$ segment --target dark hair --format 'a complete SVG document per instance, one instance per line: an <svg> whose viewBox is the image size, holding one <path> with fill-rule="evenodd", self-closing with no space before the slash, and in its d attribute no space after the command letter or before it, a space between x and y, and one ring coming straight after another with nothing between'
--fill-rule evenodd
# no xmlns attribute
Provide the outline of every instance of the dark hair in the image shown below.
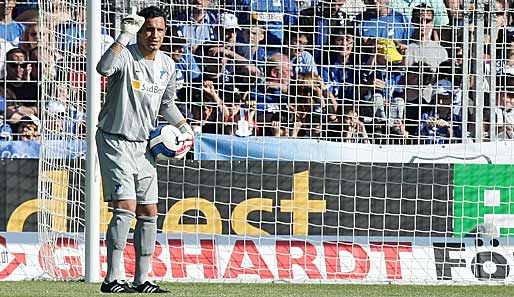
<svg viewBox="0 0 514 297"><path fill-rule="evenodd" d="M408 67L407 69L407 73L409 74L413 74L418 75L419 79L419 83L423 86L426 86L434 82L435 78L435 74L432 69L427 63L423 62L416 62Z"/></svg>
<svg viewBox="0 0 514 297"><path fill-rule="evenodd" d="M33 56L34 52L35 53L39 54L40 49L41 50L40 48L36 46L37 47L35 47L28 52L28 56L29 60L31 60Z"/></svg>
<svg viewBox="0 0 514 297"><path fill-rule="evenodd" d="M424 3L421 4L416 6L415 6L412 11L411 23L416 24L416 23L420 23L421 14L423 11L427 11L431 12L433 18L434 17L435 17L434 9L426 4Z"/></svg>
<svg viewBox="0 0 514 297"><path fill-rule="evenodd" d="M167 16L165 12L160 8L156 6L150 6L143 9L139 12L138 11L138 15L144 17L145 19L149 19L153 18L162 17L167 23Z"/></svg>
<svg viewBox="0 0 514 297"><path fill-rule="evenodd" d="M456 86L460 86L462 84L463 76L462 67L455 65L454 65L452 61L445 61L439 65L438 72L438 79L446 79L453 82L452 83Z"/></svg>
<svg viewBox="0 0 514 297"><path fill-rule="evenodd" d="M506 74L508 75L502 75L497 77L496 80L496 86L497 90L504 91L511 95L514 94L514 76L510 75Z"/></svg>
<svg viewBox="0 0 514 297"><path fill-rule="evenodd" d="M6 53L6 58L13 54L15 54L20 53L24 55L25 60L28 60L27 52L22 49L18 48L14 48L10 50ZM8 58L7 61L10 61Z"/></svg>
<svg viewBox="0 0 514 297"><path fill-rule="evenodd" d="M308 39L309 39L310 33L302 29L301 27L297 26L289 26L284 28L284 45L290 45L291 42L293 38L297 40L302 36L304 36Z"/></svg>

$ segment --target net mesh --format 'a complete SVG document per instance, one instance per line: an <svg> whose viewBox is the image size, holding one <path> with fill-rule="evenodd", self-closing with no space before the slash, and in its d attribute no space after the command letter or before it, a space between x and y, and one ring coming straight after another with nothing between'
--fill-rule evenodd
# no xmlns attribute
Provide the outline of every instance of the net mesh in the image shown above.
<svg viewBox="0 0 514 297"><path fill-rule="evenodd" d="M84 163L86 42L98 42L104 51L119 33L120 22L134 4L139 9L154 4L168 12L168 32L162 48L177 64L177 104L196 133L194 151L184 160L158 164L159 184L159 235L151 273L154 278L180 280L267 281L271 280L436 283L451 280L456 282L499 281L509 282L512 179L512 99L512 10L508 1L428 1L340 1L245 0L221 2L202 0L165 2L109 1L102 3L102 40L85 40L85 1L74 0L38 2L42 77L40 99L42 128L39 193L39 231L46 271L53 278L81 278L83 269L73 256L83 256L84 230ZM134 251L130 242L123 257L128 278L134 274ZM111 215L106 203L102 203L100 228L104 235ZM101 274L105 276L104 256Z"/></svg>

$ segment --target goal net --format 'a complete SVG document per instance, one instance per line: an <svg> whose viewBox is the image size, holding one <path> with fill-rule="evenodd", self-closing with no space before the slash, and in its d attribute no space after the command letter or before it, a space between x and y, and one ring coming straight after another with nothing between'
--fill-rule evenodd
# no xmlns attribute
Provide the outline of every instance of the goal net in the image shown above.
<svg viewBox="0 0 514 297"><path fill-rule="evenodd" d="M84 0L39 1L39 24L43 29L40 47L46 54L41 65L47 73L40 89L42 129L39 192L39 232L44 270L54 279L76 279L84 276L85 182L86 43L93 42L105 50L118 35L120 22L134 4L139 9L154 4L168 12L168 31L162 48L177 64L177 104L195 131L195 147L186 159L158 164L159 198L158 235L151 274L156 280L219 281L267 281L442 284L512 283L513 182L514 66L512 51L514 14L509 1L377 1L215 0L137 1L104 1L101 7L102 39L86 40L86 8ZM105 276L106 256L104 237L112 214L107 204L102 202L100 220L100 276ZM134 250L130 239L123 256L127 279L134 274ZM102 92L109 82L104 78L101 83Z"/></svg>

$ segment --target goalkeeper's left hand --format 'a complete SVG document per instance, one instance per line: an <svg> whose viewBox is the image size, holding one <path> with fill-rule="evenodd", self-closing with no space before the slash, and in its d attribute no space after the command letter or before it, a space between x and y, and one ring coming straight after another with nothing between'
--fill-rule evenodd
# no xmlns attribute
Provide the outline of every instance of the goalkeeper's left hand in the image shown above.
<svg viewBox="0 0 514 297"><path fill-rule="evenodd" d="M181 148L177 151L177 154L183 154L190 150L194 143L194 133L192 129L189 124L185 122L178 127L179 130L182 134L177 137L178 142L183 142L183 144Z"/></svg>

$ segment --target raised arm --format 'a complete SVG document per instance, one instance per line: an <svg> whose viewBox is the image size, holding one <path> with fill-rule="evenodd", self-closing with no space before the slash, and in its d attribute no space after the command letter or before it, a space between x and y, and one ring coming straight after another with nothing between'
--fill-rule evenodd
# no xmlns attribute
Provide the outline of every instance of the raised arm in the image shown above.
<svg viewBox="0 0 514 297"><path fill-rule="evenodd" d="M121 58L120 56L123 50L130 41L137 33L143 25L145 21L145 18L136 14L136 8L132 6L132 13L123 19L121 25L121 32L117 39L103 55L98 63L96 68L98 73L104 76L109 76L113 74L118 69L121 64Z"/></svg>

